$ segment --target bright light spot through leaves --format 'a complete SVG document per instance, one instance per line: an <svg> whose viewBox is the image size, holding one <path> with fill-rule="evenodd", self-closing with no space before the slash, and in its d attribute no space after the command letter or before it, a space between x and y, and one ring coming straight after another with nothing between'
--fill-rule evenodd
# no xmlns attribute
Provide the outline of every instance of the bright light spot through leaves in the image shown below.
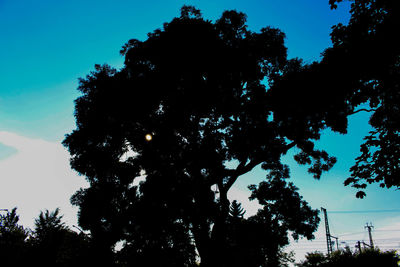
<svg viewBox="0 0 400 267"><path fill-rule="evenodd" d="M150 134L146 134L145 138L147 142L148 141L151 141L152 139L152 135Z"/></svg>

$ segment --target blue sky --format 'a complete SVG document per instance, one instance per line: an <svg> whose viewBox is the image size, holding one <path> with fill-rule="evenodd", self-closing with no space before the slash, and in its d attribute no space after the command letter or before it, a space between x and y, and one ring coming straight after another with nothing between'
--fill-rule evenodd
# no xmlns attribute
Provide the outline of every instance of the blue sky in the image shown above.
<svg viewBox="0 0 400 267"><path fill-rule="evenodd" d="M247 13L249 28L256 31L265 26L277 27L286 33L286 43L290 57L299 57L309 62L319 59L322 51L330 45L330 27L339 22L346 23L349 17L347 3L341 4L338 10L329 10L328 0L226 0L212 1L156 0L142 1L128 0L66 1L0 0L0 194L0 208L11 208L17 204L23 223L30 226L40 209L61 207L70 223L74 223L76 210L69 206L68 199L72 192L85 184L82 178L68 168L68 155L59 142L74 128L73 101L77 96L77 79L88 74L96 63L107 63L115 67L122 66L123 59L119 54L120 47L131 38L145 39L147 34L179 14L180 7L184 4L194 5L201 9L205 18L215 20L225 9L234 9ZM328 211L357 210L369 210L369 213L329 213L332 234L343 235L343 240L363 239L365 221L374 222L377 236L381 232L382 245L388 243L385 233L395 238L393 248L400 248L400 234L395 235L400 226L397 222L400 217L400 212L370 212L374 210L393 210L398 208L399 192L371 186L367 191L367 199L361 200L355 199L353 189L343 187L343 181L348 175L348 168L353 164L363 137L368 131L368 114L359 113L350 118L349 135L339 135L326 131L318 145L339 158L336 166L319 181L315 181L305 170L287 159L292 168L292 178L305 198L315 209L324 206ZM230 196L245 201L247 184L259 182L265 175L258 169L240 179ZM303 243L292 248L300 255L307 250L325 249L322 227L313 243ZM50 153L53 164L50 172L44 170ZM50 185L57 187L56 194L50 194ZM360 237L351 233L361 232ZM245 203L248 210L253 209Z"/></svg>
<svg viewBox="0 0 400 267"><path fill-rule="evenodd" d="M306 1L291 0L281 1L276 0L224 1L138 1L131 0L103 1L32 1L26 0L18 1L0 0L0 32L1 36L0 49L0 76L2 83L0 90L0 127L35 137L40 137L55 141L61 140L64 133L70 131L74 125L72 115L73 105L72 101L77 95L76 87L78 78L86 75L96 63L107 63L116 67L121 66L123 60L119 53L121 46L131 38L145 39L147 33L152 31L179 14L179 8L184 4L193 4L202 10L205 17L211 19L218 18L224 9L236 9L248 14L248 24L253 31L269 25L282 29L287 35L287 43L290 57L300 57L308 61L317 60L320 54L330 43L329 37L330 27L340 21L347 21L346 11L331 11L325 1L310 0Z"/></svg>

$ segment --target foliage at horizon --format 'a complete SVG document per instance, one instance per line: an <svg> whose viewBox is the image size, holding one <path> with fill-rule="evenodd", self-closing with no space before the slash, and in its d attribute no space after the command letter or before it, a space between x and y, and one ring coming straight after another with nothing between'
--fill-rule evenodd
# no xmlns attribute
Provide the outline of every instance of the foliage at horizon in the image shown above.
<svg viewBox="0 0 400 267"><path fill-rule="evenodd" d="M360 266L371 267L380 266L391 267L395 267L399 266L400 257L395 250L387 251L382 251L378 248L370 249L364 249L361 253L357 251L352 252L348 246L344 249L334 251L331 255L327 255L320 252L314 252L306 254L306 259L300 263L296 264L297 267L341 267Z"/></svg>
<svg viewBox="0 0 400 267"><path fill-rule="evenodd" d="M14 208L5 214L0 215L0 254L2 266L12 267L29 266L69 267L70 266L92 266L91 264L96 263L96 259L91 248L91 242L89 236L82 233L78 234L70 229L61 221L62 217L59 213L59 209L52 211L41 212L35 222L35 229L31 230L19 225L19 217L16 212L18 208Z"/></svg>

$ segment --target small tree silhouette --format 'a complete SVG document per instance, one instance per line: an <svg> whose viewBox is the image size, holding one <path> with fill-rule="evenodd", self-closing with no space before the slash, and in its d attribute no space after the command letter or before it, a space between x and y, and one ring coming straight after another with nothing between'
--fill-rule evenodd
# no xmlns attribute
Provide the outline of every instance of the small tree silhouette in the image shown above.
<svg viewBox="0 0 400 267"><path fill-rule="evenodd" d="M4 266L27 266L29 262L27 255L29 252L29 246L27 242L30 235L30 230L26 229L22 226L18 224L19 220L19 216L17 214L17 208L13 208L13 209L5 214L0 214L0 256L1 264L4 264Z"/></svg>
<svg viewBox="0 0 400 267"><path fill-rule="evenodd" d="M33 250L32 261L38 266L57 266L61 267L74 266L89 266L97 263L91 249L90 238L83 233L77 233L73 231L62 221L63 215L61 215L58 207L53 211L46 210L40 212L39 216L34 220L35 227L30 241Z"/></svg>
<svg viewBox="0 0 400 267"><path fill-rule="evenodd" d="M231 217L231 218L236 219L242 219L244 215L247 212L241 207L241 203L237 202L237 200L233 200L233 201L230 206L230 210L229 213Z"/></svg>
<svg viewBox="0 0 400 267"><path fill-rule="evenodd" d="M47 208L45 212L41 211L37 219L35 219L35 232L38 237L43 236L49 233L50 232L66 230L67 228L65 224L62 220L63 216L59 214L60 210L57 207L54 211L50 212Z"/></svg>

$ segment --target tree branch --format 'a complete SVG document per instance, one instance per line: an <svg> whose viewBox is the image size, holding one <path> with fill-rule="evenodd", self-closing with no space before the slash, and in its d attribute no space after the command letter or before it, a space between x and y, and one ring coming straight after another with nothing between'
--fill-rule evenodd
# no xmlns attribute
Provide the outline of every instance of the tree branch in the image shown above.
<svg viewBox="0 0 400 267"><path fill-rule="evenodd" d="M250 171L255 167L263 162L263 160L259 159L257 160L250 161L246 166L246 160L241 161L237 167L236 169L226 169L225 172L226 172L226 176L224 177L229 177L228 181L227 183L223 185L223 189L227 192L230 188L236 181L238 177ZM297 144L294 140L293 142L285 146L282 152L282 154L286 154L288 150L289 150L294 147Z"/></svg>
<svg viewBox="0 0 400 267"><path fill-rule="evenodd" d="M234 172L230 175L230 177L228 181L224 186L224 188L227 192L233 184L234 184L238 177L252 170L253 168L263 162L261 161L263 160L252 160L254 161L250 161L246 166L245 161L242 161L235 170L231 170Z"/></svg>
<svg viewBox="0 0 400 267"><path fill-rule="evenodd" d="M288 150L289 150L295 146L296 146L297 142L296 144L296 141L293 141L293 142L287 145L286 146L283 152L283 154L286 154Z"/></svg>
<svg viewBox="0 0 400 267"><path fill-rule="evenodd" d="M353 115L355 114L363 111L368 112L374 112L378 109L368 109L362 108L364 109L360 109L349 113L348 115Z"/></svg>

